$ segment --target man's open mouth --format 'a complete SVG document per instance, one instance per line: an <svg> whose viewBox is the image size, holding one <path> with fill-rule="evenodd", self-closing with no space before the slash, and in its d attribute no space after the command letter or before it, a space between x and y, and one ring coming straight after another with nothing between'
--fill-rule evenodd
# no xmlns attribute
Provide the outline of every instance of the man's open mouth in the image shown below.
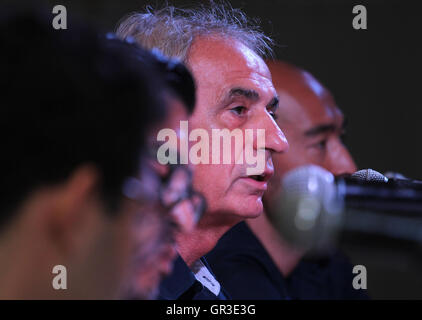
<svg viewBox="0 0 422 320"><path fill-rule="evenodd" d="M267 180L266 177L265 173L260 174L262 175L252 175L247 177L255 180L258 181L262 182L260 181L265 181Z"/></svg>

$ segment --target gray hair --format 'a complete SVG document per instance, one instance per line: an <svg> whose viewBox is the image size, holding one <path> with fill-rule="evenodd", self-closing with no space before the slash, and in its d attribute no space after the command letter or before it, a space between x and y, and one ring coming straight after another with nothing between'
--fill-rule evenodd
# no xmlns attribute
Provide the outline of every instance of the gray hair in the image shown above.
<svg viewBox="0 0 422 320"><path fill-rule="evenodd" d="M258 24L257 20L251 20L239 9L234 9L228 4L223 3L217 4L210 0L209 6L201 5L193 9L179 9L168 5L163 8L156 10L149 6L146 9L144 13L133 13L126 17L120 22L116 32L117 36L123 39L133 38L139 44L148 49L158 48L165 56L178 58L184 62L187 62L188 51L196 37L217 35L225 37L229 37L240 41L256 53L262 58L271 57L272 53L271 46L274 42L262 32Z"/></svg>

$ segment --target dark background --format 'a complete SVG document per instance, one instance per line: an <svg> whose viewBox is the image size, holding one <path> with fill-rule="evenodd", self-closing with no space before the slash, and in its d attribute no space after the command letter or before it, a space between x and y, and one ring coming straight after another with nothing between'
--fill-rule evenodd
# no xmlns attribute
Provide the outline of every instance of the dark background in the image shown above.
<svg viewBox="0 0 422 320"><path fill-rule="evenodd" d="M347 143L357 163L359 168L373 168L379 171L394 170L414 178L422 178L422 171L420 167L422 160L420 132L422 114L421 103L421 29L420 12L416 6L417 1L384 1L314 0L288 0L234 1L229 1L235 7L240 7L251 17L259 18L264 31L276 40L275 54L277 58L287 60L308 70L324 83L332 92L348 119ZM61 4L66 6L70 17L75 14L87 19L109 31L114 30L117 23L123 16L131 12L143 9L147 4L160 5L162 1L129 0L111 1L113 0L66 1L49 0L50 5ZM365 5L368 12L368 30L355 30L352 26L353 17L352 8L359 3ZM197 1L168 1L178 7L189 6Z"/></svg>
<svg viewBox="0 0 422 320"><path fill-rule="evenodd" d="M340 107L348 118L347 143L357 163L359 168L373 168L379 171L395 170L413 178L422 178L422 155L420 138L421 120L421 43L420 12L416 6L417 1L356 1L342 0L236 1L232 0L233 7L241 7L251 17L259 18L264 31L276 40L275 54L277 58L289 61L308 70L324 83L333 93ZM368 270L368 289L374 298L422 298L421 256L419 249L407 244L390 244L386 241L380 241L372 246L366 241L361 244L358 239L354 244L344 244L345 248L355 264L364 264ZM124 15L144 8L146 4L161 5L161 1L120 0L58 1L50 0L48 6L59 4L67 6L69 19L74 15L89 20L106 31L113 31L117 23ZM352 26L353 16L352 7L359 4L365 5L368 13L368 30L355 30ZM196 1L168 1L179 7L189 6Z"/></svg>

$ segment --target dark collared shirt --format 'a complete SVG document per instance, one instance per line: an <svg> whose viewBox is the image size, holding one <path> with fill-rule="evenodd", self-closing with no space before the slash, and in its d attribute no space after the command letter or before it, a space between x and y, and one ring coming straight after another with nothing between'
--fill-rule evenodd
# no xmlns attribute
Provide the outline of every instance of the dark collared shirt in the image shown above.
<svg viewBox="0 0 422 320"><path fill-rule="evenodd" d="M173 269L171 274L165 278L163 280L160 284L159 294L157 299L164 300L226 300L228 297L222 287L218 296L214 294L197 280L194 274L186 264L182 258L178 256L174 263ZM203 256L200 260L214 276L205 258Z"/></svg>
<svg viewBox="0 0 422 320"><path fill-rule="evenodd" d="M352 271L353 267L343 253L337 252L323 259L302 259L289 277L285 278L281 273L263 246L244 221L235 226L221 238L214 250L206 256L213 270L220 282L225 288L232 299L346 299L368 299L365 290L355 290L352 285L354 275Z"/></svg>

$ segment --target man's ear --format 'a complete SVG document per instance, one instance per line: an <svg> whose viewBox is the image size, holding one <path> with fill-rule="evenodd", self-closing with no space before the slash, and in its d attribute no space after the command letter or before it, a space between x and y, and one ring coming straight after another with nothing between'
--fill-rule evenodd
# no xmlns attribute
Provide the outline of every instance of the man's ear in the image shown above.
<svg viewBox="0 0 422 320"><path fill-rule="evenodd" d="M59 251L65 255L71 255L78 254L77 250L83 250L89 242L90 237L94 237L100 226L98 224L101 220L104 209L99 197L98 186L100 177L98 171L94 166L89 165L85 165L76 169L60 187L59 185L55 198L54 205L48 217L48 232L51 239Z"/></svg>

